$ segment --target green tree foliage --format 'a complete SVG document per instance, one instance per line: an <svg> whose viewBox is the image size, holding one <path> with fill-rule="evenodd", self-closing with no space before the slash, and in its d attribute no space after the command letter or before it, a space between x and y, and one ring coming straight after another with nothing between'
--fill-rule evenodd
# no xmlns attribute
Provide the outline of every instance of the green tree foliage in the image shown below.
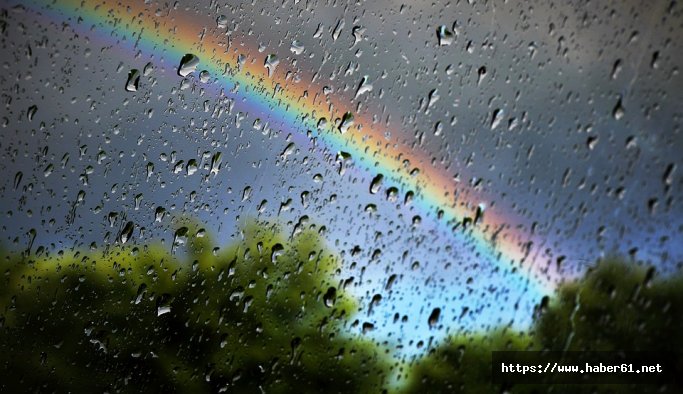
<svg viewBox="0 0 683 394"><path fill-rule="evenodd" d="M106 250L48 254L2 253L4 277L0 292L0 367L8 378L0 381L2 391L138 392L143 391L190 392L380 392L387 385L389 365L384 352L371 342L347 333L356 306L344 289L337 258L325 248L317 234L310 230L285 238L270 227L253 223L243 227L241 240L224 249L215 249L209 235L192 222L178 228L172 245L116 246ZM683 347L683 281L680 277L657 279L652 270L616 259L607 259L588 272L584 278L561 286L556 295L539 303L533 328L526 335L507 329L456 336L408 366L407 381L398 390L408 393L466 393L678 392L679 386L588 386L518 385L503 387L491 383L491 352L495 350L621 350L680 351Z"/></svg>
<svg viewBox="0 0 683 394"><path fill-rule="evenodd" d="M528 337L500 329L487 335L480 334L454 337L422 359L415 362L405 390L410 393L428 392L433 393L467 392L472 393L498 393L505 391L516 393L538 392L569 393L581 392L614 393L680 392L681 387L646 385L598 385L594 386L522 385L503 387L491 383L491 352L501 350L609 351L614 350L682 352L683 348L683 280L680 276L658 280L654 275L654 271L616 258L611 258L601 262L581 279L562 285L554 297L545 299L538 305L535 323ZM677 369L683 371L683 365L679 364Z"/></svg>
<svg viewBox="0 0 683 394"><path fill-rule="evenodd" d="M173 243L175 254L160 245L139 247L118 245L110 249L37 256L21 254L3 253L3 282L0 288L0 369L6 378L0 380L0 391L15 392L39 391L78 392L223 392L256 393L381 392L385 378L384 353L369 341L349 336L344 329L356 308L352 299L345 293L338 274L338 259L324 247L318 235L312 231L305 231L293 237L283 237L271 228L253 223L244 227L242 240L223 250L214 249L209 236L192 224L179 228Z"/></svg>
<svg viewBox="0 0 683 394"><path fill-rule="evenodd" d="M431 350L428 355L414 362L411 367L405 389L405 393L499 393L501 389L491 382L491 350L525 350L532 349L532 338L526 335L506 330L498 330L487 334L462 335L451 338L443 345Z"/></svg>
<svg viewBox="0 0 683 394"><path fill-rule="evenodd" d="M601 351L622 350L663 351L672 349L683 349L683 280L679 277L656 281L653 268L647 268L612 258L603 261L580 281L573 282L561 287L557 295L546 305L541 304L540 315L536 325L537 336L542 346L551 350Z"/></svg>

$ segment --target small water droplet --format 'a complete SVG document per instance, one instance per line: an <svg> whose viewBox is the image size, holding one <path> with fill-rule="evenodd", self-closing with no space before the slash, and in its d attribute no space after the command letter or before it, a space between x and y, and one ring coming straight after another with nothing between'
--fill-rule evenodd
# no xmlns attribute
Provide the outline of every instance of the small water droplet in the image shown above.
<svg viewBox="0 0 683 394"><path fill-rule="evenodd" d="M386 192L386 197L389 202L396 202L398 198L399 192L397 188L392 186L393 187L389 187Z"/></svg>
<svg viewBox="0 0 683 394"><path fill-rule="evenodd" d="M587 139L586 145L589 150L593 150L597 144L598 142L598 137L596 136L589 136Z"/></svg>
<svg viewBox="0 0 683 394"><path fill-rule="evenodd" d="M196 159L190 159L187 164L186 169L186 174L189 176L193 175L198 169L198 164Z"/></svg>
<svg viewBox="0 0 683 394"><path fill-rule="evenodd" d="M328 123L326 118L324 117L320 117L317 123L317 128L318 130L322 130L326 127L327 123Z"/></svg>
<svg viewBox="0 0 683 394"><path fill-rule="evenodd" d="M286 160L288 156L294 153L296 145L292 142L285 147L285 148L281 154L281 158L284 160Z"/></svg>
<svg viewBox="0 0 683 394"><path fill-rule="evenodd" d="M447 29L446 25L441 25L436 29L438 44L440 46L447 46L452 44L455 37L451 31Z"/></svg>
<svg viewBox="0 0 683 394"><path fill-rule="evenodd" d="M625 111L623 107L621 98L619 98L613 110L613 116L615 120L620 120L625 115Z"/></svg>
<svg viewBox="0 0 683 394"><path fill-rule="evenodd" d="M202 70L199 75L199 79L201 83L206 83L209 81L210 77L210 73L206 70Z"/></svg>
<svg viewBox="0 0 683 394"><path fill-rule="evenodd" d="M676 169L676 164L672 163L670 163L666 168L662 179L666 187L672 185L673 181L673 175Z"/></svg>
<svg viewBox="0 0 683 394"><path fill-rule="evenodd" d="M155 222L161 222L165 216L166 212L165 208L160 206L155 209Z"/></svg>
<svg viewBox="0 0 683 394"><path fill-rule="evenodd" d="M159 306L157 309L157 317L171 312L171 307L169 306Z"/></svg>
<svg viewBox="0 0 683 394"><path fill-rule="evenodd" d="M149 179L153 173L154 169L154 164L150 162L148 162L146 166L146 178Z"/></svg>
<svg viewBox="0 0 683 394"><path fill-rule="evenodd" d="M148 286L144 283L142 283L138 288L137 292L136 293L136 297L134 302L136 305L140 303L146 291L147 287Z"/></svg>
<svg viewBox="0 0 683 394"><path fill-rule="evenodd" d="M134 200L134 210L139 210L141 202L143 198L143 194L139 193L140 194L135 195Z"/></svg>
<svg viewBox="0 0 683 394"><path fill-rule="evenodd" d="M237 57L237 67L240 71L246 62L246 56L243 54L239 54Z"/></svg>
<svg viewBox="0 0 683 394"><path fill-rule="evenodd" d="M339 125L338 129L342 134L346 133L349 129L354 123L354 117L352 113L350 112L346 112L343 116Z"/></svg>
<svg viewBox="0 0 683 394"><path fill-rule="evenodd" d="M271 78L273 74L275 70L275 69L279 63L279 61L278 57L274 54L271 54L266 56L264 63L264 65L267 69L269 78L270 76Z"/></svg>
<svg viewBox="0 0 683 394"><path fill-rule="evenodd" d="M132 238L132 234L134 229L134 224L132 221L128 221L122 230L119 236L119 241L121 244L125 244L127 242Z"/></svg>
<svg viewBox="0 0 683 394"><path fill-rule="evenodd" d="M504 117L504 110L502 109L495 109L492 114L492 117L490 125L491 130L495 129L499 126L502 121Z"/></svg>
<svg viewBox="0 0 683 394"><path fill-rule="evenodd" d="M344 20L342 19L340 19L337 23L332 33L332 37L333 41L336 41L338 39L345 24Z"/></svg>
<svg viewBox="0 0 683 394"><path fill-rule="evenodd" d="M351 160L351 156L352 155L347 152L342 151L338 152L336 160L339 162L339 172L338 170L339 175L344 175L344 174L346 170L346 163Z"/></svg>
<svg viewBox="0 0 683 394"><path fill-rule="evenodd" d="M14 190L17 190L20 184L23 177L23 173L20 171L16 173L14 179Z"/></svg>
<svg viewBox="0 0 683 394"><path fill-rule="evenodd" d="M356 44L362 40L364 34L366 29L364 27L358 26L354 26L352 29L352 34L354 38L354 42L351 46L351 48L355 46Z"/></svg>
<svg viewBox="0 0 683 394"><path fill-rule="evenodd" d="M406 206L411 204L414 198L414 192L412 191L408 191L405 196L404 199L404 203Z"/></svg>
<svg viewBox="0 0 683 394"><path fill-rule="evenodd" d="M46 178L50 176L52 173L54 168L53 164L48 164L44 170L43 174Z"/></svg>
<svg viewBox="0 0 683 394"><path fill-rule="evenodd" d="M362 79L357 89L355 94L355 98L357 98L361 95L365 93L369 92L373 90L373 86L368 81L368 77L367 75L362 78Z"/></svg>
<svg viewBox="0 0 683 394"><path fill-rule="evenodd" d="M188 227L183 226L176 230L174 234L173 242L172 247L172 252L175 252L175 250L177 246L185 244L187 241L187 235L189 230Z"/></svg>
<svg viewBox="0 0 683 394"><path fill-rule="evenodd" d="M114 227L116 223L118 217L118 213L116 212L110 212L107 217L110 227Z"/></svg>
<svg viewBox="0 0 683 394"><path fill-rule="evenodd" d="M440 308L434 308L430 315L428 319L428 324L430 328L434 328L437 324L439 320L440 316L441 310Z"/></svg>
<svg viewBox="0 0 683 394"><path fill-rule="evenodd" d="M611 75L611 79L617 79L617 78L619 74L622 69L622 63L621 59L617 59L614 64L613 67Z"/></svg>
<svg viewBox="0 0 683 394"><path fill-rule="evenodd" d="M426 112L438 101L440 97L438 94L438 90L437 89L432 89L429 93L428 95L428 99L426 108Z"/></svg>
<svg viewBox="0 0 683 394"><path fill-rule="evenodd" d="M271 262L274 264L278 263L277 262L277 258L283 254L284 254L284 248L282 244L278 243L277 243L271 247Z"/></svg>
<svg viewBox="0 0 683 394"><path fill-rule="evenodd" d="M479 85L487 75L487 70L485 66L481 66L478 70L478 75L477 84Z"/></svg>
<svg viewBox="0 0 683 394"><path fill-rule="evenodd" d="M154 65L150 62L149 62L144 66L143 71L143 75L145 76L149 76L154 70Z"/></svg>
<svg viewBox="0 0 683 394"><path fill-rule="evenodd" d="M39 108L35 105L31 105L28 109L27 112L27 116L29 121L32 121L38 109Z"/></svg>
<svg viewBox="0 0 683 394"><path fill-rule="evenodd" d="M304 47L302 43L297 40L293 40L291 44L290 49L291 52L297 55L299 55L304 52Z"/></svg>
<svg viewBox="0 0 683 394"><path fill-rule="evenodd" d="M313 38L319 38L322 36L323 32L323 26L320 22L317 27L313 35Z"/></svg>
<svg viewBox="0 0 683 394"><path fill-rule="evenodd" d="M252 189L250 186L246 186L243 191L242 196L242 201L245 201L249 199L251 195Z"/></svg>
<svg viewBox="0 0 683 394"><path fill-rule="evenodd" d="M329 287L327 291L324 295L323 297L324 305L329 308L333 307L336 301L337 294L336 289L335 287Z"/></svg>
<svg viewBox="0 0 683 394"><path fill-rule="evenodd" d="M307 208L310 194L311 193L307 191L303 191L300 196L301 200L301 204L302 204L304 208Z"/></svg>
<svg viewBox="0 0 683 394"><path fill-rule="evenodd" d="M656 69L660 68L659 67L659 51L655 51L652 56L651 63L651 68Z"/></svg>
<svg viewBox="0 0 683 394"><path fill-rule="evenodd" d="M210 174L216 175L220 169L221 168L222 158L222 152L217 152L212 156L211 161L211 165Z"/></svg>
<svg viewBox="0 0 683 394"><path fill-rule="evenodd" d="M225 29L227 28L228 20L228 19L225 15L221 15L217 17L216 22L218 28Z"/></svg>

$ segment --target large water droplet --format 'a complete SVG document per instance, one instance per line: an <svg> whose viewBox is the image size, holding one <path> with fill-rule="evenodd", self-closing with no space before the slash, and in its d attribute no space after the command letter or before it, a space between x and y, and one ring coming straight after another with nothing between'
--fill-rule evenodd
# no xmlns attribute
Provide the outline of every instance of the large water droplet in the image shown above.
<svg viewBox="0 0 683 394"><path fill-rule="evenodd" d="M195 71L199 63L199 59L196 55L192 54L187 54L182 57L178 69L178 75L184 77L188 76L190 74Z"/></svg>
<svg viewBox="0 0 683 394"><path fill-rule="evenodd" d="M136 92L139 86L140 79L141 75L138 69L133 69L128 73L127 82L126 80L125 90L129 92Z"/></svg>
<svg viewBox="0 0 683 394"><path fill-rule="evenodd" d="M374 177L371 183L369 190L371 194L375 194L379 191L383 181L384 177L382 174L378 174L378 175Z"/></svg>

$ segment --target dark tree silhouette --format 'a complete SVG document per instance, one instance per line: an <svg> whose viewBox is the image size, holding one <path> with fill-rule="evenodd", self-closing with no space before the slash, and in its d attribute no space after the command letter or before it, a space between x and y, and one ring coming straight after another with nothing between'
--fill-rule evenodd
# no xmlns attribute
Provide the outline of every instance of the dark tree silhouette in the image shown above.
<svg viewBox="0 0 683 394"><path fill-rule="evenodd" d="M435 393L467 392L476 393L499 393L503 391L515 393L578 393L646 393L651 392L680 393L682 388L674 385L521 385L502 387L491 383L491 352L501 350L607 351L620 350L665 352L681 352L683 348L683 281L682 277L657 278L653 269L639 266L619 258L611 258L600 262L581 279L561 286L555 296L543 300L537 307L535 323L528 337L500 329L487 335L458 336L451 338L424 358L415 362L406 389L410 393L428 392ZM683 371L679 353L677 371Z"/></svg>
<svg viewBox="0 0 683 394"><path fill-rule="evenodd" d="M307 231L286 240L270 227L253 223L243 228L243 240L223 250L214 250L209 236L192 224L179 228L174 239L175 255L158 245L137 247L120 245L105 251L67 252L41 256L3 253L3 283L0 287L0 367L5 377L0 382L1 391L14 392L38 391L79 392L233 392L258 393L381 392L387 366L382 352L370 341L350 336L344 328L356 309L353 301L339 285L337 258L325 248L316 232Z"/></svg>

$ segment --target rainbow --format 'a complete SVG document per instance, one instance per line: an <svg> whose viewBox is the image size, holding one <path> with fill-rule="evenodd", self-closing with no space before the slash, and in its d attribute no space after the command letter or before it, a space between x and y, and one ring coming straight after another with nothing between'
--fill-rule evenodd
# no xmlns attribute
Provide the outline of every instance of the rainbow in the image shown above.
<svg viewBox="0 0 683 394"><path fill-rule="evenodd" d="M158 11L156 6L139 1L102 1L98 2L63 0L55 2L32 0L18 3L27 8L38 18L66 23L79 34L99 36L108 44L165 59L165 66L175 69L183 55L194 52L201 60L200 69L207 69L220 87L220 94L235 98L235 110L266 115L269 122L296 130L301 141L308 140L306 135L309 131L328 152L347 152L352 158L354 167L366 172L370 179L381 173L386 182L399 186L403 193L413 191L413 204L422 217L438 222L439 228L452 235L466 237L474 253L506 270L512 270L524 278L528 290L538 295L552 293L561 277L553 265L537 261L528 233L510 225L514 220L490 207L479 223L466 229L462 225L464 217L474 217L478 202L487 200L476 191L461 184L446 168L436 168L427 152L420 152L409 144L390 140L384 134L391 126L382 125L368 108L356 113L354 103L332 94L322 94L323 86L315 81L315 77L299 74L299 79L293 77L286 65L280 64L270 75L263 62L270 52L259 53L257 46L246 37L238 44L217 26L215 19L180 10L166 9ZM346 133L341 133L337 126L346 113L353 113L353 124ZM319 119L327 118L327 127L319 129ZM246 55L246 61L238 62L238 55ZM456 187L461 193L456 200ZM290 51L287 47L279 52Z"/></svg>

